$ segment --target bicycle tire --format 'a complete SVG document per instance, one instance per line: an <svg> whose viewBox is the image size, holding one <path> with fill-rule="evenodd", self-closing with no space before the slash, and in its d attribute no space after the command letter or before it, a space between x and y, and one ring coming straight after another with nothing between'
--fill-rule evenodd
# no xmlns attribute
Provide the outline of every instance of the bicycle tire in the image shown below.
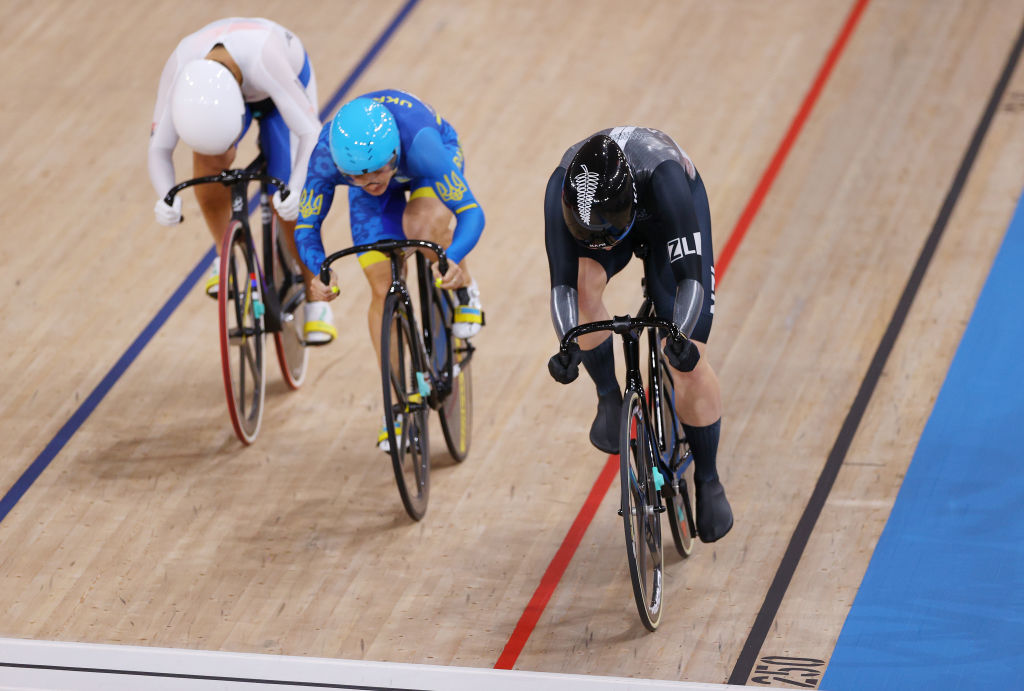
<svg viewBox="0 0 1024 691"><path fill-rule="evenodd" d="M467 341L453 337L451 331L454 311L447 297L438 290L433 290L431 302L434 329L432 351L435 369L438 373L447 373L451 362L451 388L438 410L442 431L449 454L456 462L463 463L469 452L472 439L472 381L471 362L464 356L471 350Z"/></svg>
<svg viewBox="0 0 1024 691"><path fill-rule="evenodd" d="M296 261L292 259L282 238L280 224L275 214L272 221L274 242L271 275L274 288L277 292L282 311L281 320L281 330L274 333L274 339L278 362L284 380L289 388L293 390L299 389L304 381L307 372L309 352L305 344L303 332L304 320L305 288L301 271Z"/></svg>
<svg viewBox="0 0 1024 691"><path fill-rule="evenodd" d="M665 502L667 517L675 548L681 558L686 558L692 553L694 541L694 523L685 475L691 459L674 405L675 399L674 383L663 355L657 349L656 344L651 354L657 358L658 368L654 367L652 361L649 371L649 380L653 382L658 377L659 387L651 389L658 393L652 397L652 414L660 416L662 433L666 436L657 443L663 468L670 470L661 489ZM657 338L653 330L650 338Z"/></svg>
<svg viewBox="0 0 1024 691"><path fill-rule="evenodd" d="M693 504L690 498L689 485L683 474L688 464L683 466L683 472L679 472L675 479L675 484L671 486L667 483L663 489L663 495L666 505L666 512L669 516L669 523L676 551L683 558L687 558L692 552L695 539L695 526L692 508ZM688 449L684 459L689 457Z"/></svg>
<svg viewBox="0 0 1024 691"><path fill-rule="evenodd" d="M648 630L655 631L659 625L663 609L663 551L661 541L660 514L657 510L656 492L651 474L653 448L647 435L651 432L646 422L643 400L637 391L631 390L626 393L620 421L620 463L621 511L624 527L627 557L635 601L641 621Z"/></svg>
<svg viewBox="0 0 1024 691"><path fill-rule="evenodd" d="M218 294L219 320L219 334L223 379L230 417L236 435L242 443L248 445L255 440L261 425L265 395L264 321L262 313L259 273L251 237L240 221L234 220L229 223L222 242Z"/></svg>
<svg viewBox="0 0 1024 691"><path fill-rule="evenodd" d="M429 443L427 421L429 406L417 375L424 376L425 368L422 363L407 305L400 294L392 293L386 298L383 313L381 340L381 368L385 419L392 465L402 502L408 515L415 520L420 520L426 512L429 496ZM401 416L401 436L396 435L396 419Z"/></svg>

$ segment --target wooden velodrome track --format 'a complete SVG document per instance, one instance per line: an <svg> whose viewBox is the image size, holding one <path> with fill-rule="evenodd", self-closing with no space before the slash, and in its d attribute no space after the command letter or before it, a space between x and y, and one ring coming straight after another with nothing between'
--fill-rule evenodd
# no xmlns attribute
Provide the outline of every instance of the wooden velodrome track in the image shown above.
<svg viewBox="0 0 1024 691"><path fill-rule="evenodd" d="M365 325L368 290L354 261L342 271L343 296L333 304L344 337L312 354L308 380L300 392L287 393L271 361L267 413L258 443L244 449L233 436L224 405L213 304L195 286L72 436L58 434L210 248L193 195L187 195L183 227L156 226L145 164L146 140L160 68L179 38L222 15L268 16L297 32L309 50L324 104L401 10L403 2L307 2L293 5L265 2L3 2L1 149L4 229L0 249L0 495L9 491L54 438L67 442L0 521L0 636L484 667L494 666L607 460L586 441L595 395L586 377L566 388L551 381L544 365L553 350L541 208L546 179L567 145L606 125L633 124L665 129L691 154L708 186L718 258L762 180L771 181L735 253L719 271L717 313L709 349L726 401L719 463L737 519L730 536L683 561L667 556L666 616L656 635L642 629L632 601L614 485L603 501L514 664L516 669L725 682L740 658L792 535L843 427L1022 23L1022 0L871 0L863 10L778 169L763 178L854 6L853 1L679 2L419 1L347 93L397 86L422 96L457 127L467 156L467 175L487 214L487 230L470 260L482 289L489 324L476 341L474 435L471 458L459 467L447 459L437 427L431 508L420 524L405 517L387 459L373 445L380 416L379 382ZM789 585L752 654L828 659L1022 186L1024 76L1018 67L993 120ZM638 303L639 267L630 266L608 290L611 312L634 312ZM329 250L351 244L341 201L324 230ZM179 179L190 172L187 151L176 152Z"/></svg>

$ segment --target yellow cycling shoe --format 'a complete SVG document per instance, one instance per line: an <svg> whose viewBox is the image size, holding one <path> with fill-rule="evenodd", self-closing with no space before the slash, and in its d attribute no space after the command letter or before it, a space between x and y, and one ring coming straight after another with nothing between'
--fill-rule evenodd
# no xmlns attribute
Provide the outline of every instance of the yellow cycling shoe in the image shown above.
<svg viewBox="0 0 1024 691"><path fill-rule="evenodd" d="M390 453L390 442L387 428L386 419L382 417L382 422L377 441L377 445L380 450L386 453ZM402 434L403 416L399 414L395 416L394 427L394 432L396 439L401 439Z"/></svg>
<svg viewBox="0 0 1024 691"><path fill-rule="evenodd" d="M219 290L219 274L220 258L215 256L210 268L210 274L205 284L205 292L210 298L217 299Z"/></svg>

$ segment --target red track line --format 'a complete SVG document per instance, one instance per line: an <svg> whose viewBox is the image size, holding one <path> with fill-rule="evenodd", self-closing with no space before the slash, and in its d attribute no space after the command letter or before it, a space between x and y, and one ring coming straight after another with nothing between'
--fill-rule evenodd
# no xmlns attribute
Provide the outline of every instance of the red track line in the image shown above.
<svg viewBox="0 0 1024 691"><path fill-rule="evenodd" d="M846 43L869 0L857 0L843 27L826 57L790 126L742 213L716 263L716 279L720 281L780 170L792 146L803 127Z"/></svg>
<svg viewBox="0 0 1024 691"><path fill-rule="evenodd" d="M493 668L498 669L511 669L527 641L559 582L599 506L617 473L619 466L619 455L610 455L577 516L562 543L545 572L537 588Z"/></svg>
<svg viewBox="0 0 1024 691"><path fill-rule="evenodd" d="M617 455L610 455L581 509L541 579L539 584L494 666L495 669L512 669L565 571L615 476L619 460ZM869 0L856 0L840 32L828 53L798 111L742 213L716 263L716 280L720 283L731 260L779 172L792 146L797 138Z"/></svg>

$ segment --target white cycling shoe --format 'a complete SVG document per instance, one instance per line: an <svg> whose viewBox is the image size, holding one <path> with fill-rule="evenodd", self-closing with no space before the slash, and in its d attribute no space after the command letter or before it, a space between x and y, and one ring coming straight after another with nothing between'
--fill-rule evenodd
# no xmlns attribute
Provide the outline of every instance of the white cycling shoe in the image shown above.
<svg viewBox="0 0 1024 691"><path fill-rule="evenodd" d="M475 280L466 288L469 296L469 303L456 305L452 329L453 337L460 339L467 339L477 334L485 323L480 296L480 291Z"/></svg>
<svg viewBox="0 0 1024 691"><path fill-rule="evenodd" d="M303 330L304 341L308 345L326 345L337 337L337 331L333 324L333 315L329 303L322 301L305 302L304 309L305 322Z"/></svg>

